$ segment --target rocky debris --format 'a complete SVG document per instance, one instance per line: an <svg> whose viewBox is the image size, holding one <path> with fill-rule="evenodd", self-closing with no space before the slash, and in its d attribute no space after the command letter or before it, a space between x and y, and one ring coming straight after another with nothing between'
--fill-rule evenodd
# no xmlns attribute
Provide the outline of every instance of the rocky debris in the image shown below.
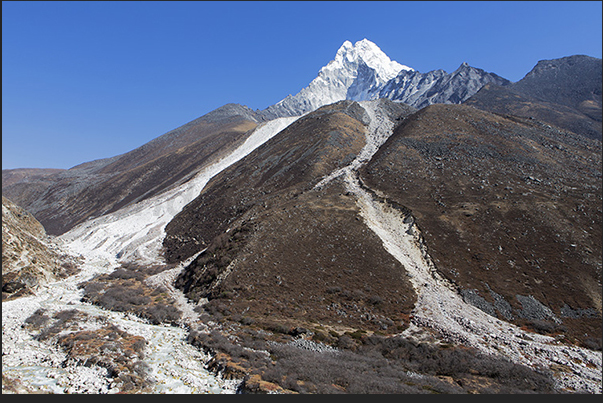
<svg viewBox="0 0 603 403"><path fill-rule="evenodd" d="M552 362L560 362L572 368L572 374L565 374L559 382L558 388L590 393L601 393L600 379L601 359L600 355L590 350L553 344L554 338L525 333L511 324L498 320L482 311L464 303L451 284L441 278L430 261L423 259L419 246L418 236L420 232L416 227L412 236L404 236L404 218L396 215L394 211L386 207L373 204L363 208L363 215L369 224L382 238L389 251L401 260L409 273L419 296L417 305L413 313L413 323L437 330L445 340L474 347L487 354L503 354L515 362L534 367L549 367ZM538 317L543 310L541 304L535 304L532 299L525 298L530 304L529 312L537 312ZM586 362L571 360L575 353L586 358ZM397 228L396 232L388 228Z"/></svg>
<svg viewBox="0 0 603 403"><path fill-rule="evenodd" d="M338 351L337 349L325 344L315 342L311 340L304 338L297 338L287 343L287 344L298 348L320 353L337 353Z"/></svg>
<svg viewBox="0 0 603 403"><path fill-rule="evenodd" d="M93 305L82 303L78 284L100 273L111 273L115 268L85 262L80 273L66 279L41 285L33 295L10 301L3 301L2 312L2 322L3 374L12 379L19 379L22 385L32 390L53 393L116 393L122 391L146 390L155 393L235 393L240 380L225 381L208 372L203 365L211 358L185 342L186 329L163 325L152 325L133 315L105 310ZM104 345L106 350L102 355L97 354L103 350L95 345ZM98 337L101 333L107 336L113 335L118 337ZM140 340L147 340L144 349ZM132 349L136 344L138 352Z"/></svg>
<svg viewBox="0 0 603 403"><path fill-rule="evenodd" d="M570 318L593 317L597 317L599 314L596 309L592 308L583 309L579 308L575 309L571 308L569 305L565 304L561 309L561 316L564 317Z"/></svg>
<svg viewBox="0 0 603 403"><path fill-rule="evenodd" d="M570 372L564 374L558 385L559 389L567 389L589 393L601 393L601 355L585 348L554 345L554 338L537 335L528 335L514 325L498 320L473 306L464 302L454 286L440 275L429 255L427 256L423 238L415 220L407 220L408 214L401 213L386 202L373 197L374 192L367 192L355 173L357 166L351 166L345 173L346 189L355 196L360 209L360 214L368 226L382 239L385 249L400 261L408 273L418 296L417 303L413 312L413 323L437 330L445 340L473 347L487 354L503 354L515 362L534 367L550 367L552 362L560 361L572 368ZM528 317L551 319L559 321L550 310L531 297L520 297L523 307L522 313ZM369 135L386 129L391 134L392 126L386 127L380 121L378 126L369 126ZM579 360L572 360L573 354L578 354L583 358ZM470 294L475 301L475 294ZM585 357L588 364L583 361Z"/></svg>
<svg viewBox="0 0 603 403"><path fill-rule="evenodd" d="M2 201L2 299L14 298L31 293L41 284L75 274L78 270L77 266L80 262L75 258L62 252L54 239L46 234L44 228L32 215L3 196Z"/></svg>

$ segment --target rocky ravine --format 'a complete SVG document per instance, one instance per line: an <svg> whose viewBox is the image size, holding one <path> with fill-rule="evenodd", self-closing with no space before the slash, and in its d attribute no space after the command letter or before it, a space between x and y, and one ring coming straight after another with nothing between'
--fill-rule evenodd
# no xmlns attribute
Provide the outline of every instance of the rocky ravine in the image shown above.
<svg viewBox="0 0 603 403"><path fill-rule="evenodd" d="M75 309L87 315L87 320L79 323L77 327L62 331L59 335L87 331L97 331L109 323L134 336L141 336L146 342L143 363L149 369L147 375L151 393L234 393L238 384L236 381L224 381L207 371L203 365L210 358L185 342L187 331L182 327L152 325L134 316L107 310L81 302L81 292L76 285L99 273L112 271L114 267L86 263L80 273L67 279L39 287L34 295L3 303L2 312L3 377L17 381L32 391L56 393L116 393L122 391L116 378L110 376L107 368L69 359L68 354L53 343L36 340L23 326L27 318L41 308L50 316L62 311Z"/></svg>
<svg viewBox="0 0 603 403"><path fill-rule="evenodd" d="M196 314L179 291L170 286L173 279L187 262L146 279L150 285L165 285L183 313L181 327L153 325L132 315L108 310L82 302L82 290L77 286L97 275L114 271L124 259L148 264L161 263L159 255L164 226L190 199L194 198L212 176L243 157L283 129L297 118L282 118L263 124L239 147L231 153L198 173L195 178L177 188L114 213L86 222L59 238L55 238L57 248L70 255L81 255L86 259L78 274L62 280L38 285L33 295L2 303L2 320L3 377L8 385L17 384L7 391L65 393L116 393L122 391L124 383L110 371L113 363L102 365L89 365L97 357L86 355L76 360L56 345L59 339L70 334L99 336L106 327L115 326L127 334L121 339L142 337L146 344L137 361L130 357L131 366L144 368L134 375L122 370L127 376L144 378L136 386L140 391L156 393L234 393L240 382L223 380L207 371L203 365L211 358L186 342L186 326L196 319ZM65 311L75 312L86 320L66 322L53 338L43 339L28 329L27 323L34 317L60 318L66 316Z"/></svg>

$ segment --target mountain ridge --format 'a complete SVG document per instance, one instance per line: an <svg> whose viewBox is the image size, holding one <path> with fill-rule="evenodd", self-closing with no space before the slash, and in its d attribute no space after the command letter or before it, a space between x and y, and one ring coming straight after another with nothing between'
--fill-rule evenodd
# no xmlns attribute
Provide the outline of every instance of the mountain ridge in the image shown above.
<svg viewBox="0 0 603 403"><path fill-rule="evenodd" d="M484 110L540 120L545 122L587 137L602 140L602 134L602 60L584 55L575 55L551 60L542 60L519 81L505 86L486 85L464 103Z"/></svg>
<svg viewBox="0 0 603 403"><path fill-rule="evenodd" d="M403 102L415 107L421 107L434 103L460 103L475 93L486 83L496 83L505 86L511 82L493 73L471 67L466 63L462 63L457 70L449 74L442 70L436 70L422 74L410 67L391 60L372 42L364 38L353 45L348 40L339 48L334 59L322 68L317 76L310 84L295 95L290 95L260 112L268 118L299 115L314 110L323 105L343 100L359 101L386 98Z"/></svg>

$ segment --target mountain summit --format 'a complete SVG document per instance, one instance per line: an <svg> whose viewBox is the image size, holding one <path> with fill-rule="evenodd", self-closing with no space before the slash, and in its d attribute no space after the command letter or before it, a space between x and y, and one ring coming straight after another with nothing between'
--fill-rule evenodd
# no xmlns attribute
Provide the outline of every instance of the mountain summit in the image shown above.
<svg viewBox="0 0 603 403"><path fill-rule="evenodd" d="M377 45L366 39L364 39L353 44L346 40L338 50L333 60L320 69L317 77L307 86L294 96L290 95L276 104L269 107L263 112L269 118L298 115L315 110L322 106L346 99L357 101L376 99L382 86L395 77L402 71L414 71L414 69L391 60Z"/></svg>
<svg viewBox="0 0 603 403"><path fill-rule="evenodd" d="M361 101L387 98L419 108L436 103L461 103L476 93L486 84L509 85L510 81L491 73L472 67L465 63L452 73L448 73L443 70L435 70L425 73L421 73L412 68L391 60L377 45L365 38L353 44L346 40L338 50L334 59L320 70L317 77L307 86L294 96L290 95L274 105L268 107L261 113L270 120L277 117L298 116L317 109L322 106L343 100Z"/></svg>

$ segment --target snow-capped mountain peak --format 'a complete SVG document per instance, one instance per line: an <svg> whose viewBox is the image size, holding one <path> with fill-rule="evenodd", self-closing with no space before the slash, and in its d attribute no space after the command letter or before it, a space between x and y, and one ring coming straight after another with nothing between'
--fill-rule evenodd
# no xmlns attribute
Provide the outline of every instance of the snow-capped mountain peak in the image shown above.
<svg viewBox="0 0 603 403"><path fill-rule="evenodd" d="M264 112L268 118L299 115L316 109L322 106L346 99L358 101L376 99L382 86L387 82L395 77L403 70L414 71L414 69L391 60L377 45L367 39L363 39L353 44L347 39L337 51L334 59L320 69L317 77L307 86L294 96L290 95L276 104L267 108Z"/></svg>
<svg viewBox="0 0 603 403"><path fill-rule="evenodd" d="M472 67L464 61L453 73L447 73L443 70L435 70L423 73L392 60L375 44L367 39L363 39L353 44L346 40L337 51L334 59L320 69L317 77L297 94L286 98L262 111L265 118L270 119L287 116L298 116L316 109L322 106L343 100L364 101L385 98L405 103L416 108L421 108L434 103L461 103L476 93L486 84L507 85L509 81L492 73Z"/></svg>
<svg viewBox="0 0 603 403"><path fill-rule="evenodd" d="M334 59L321 69L319 74L327 74L339 70L357 70L358 64L362 61L369 67L375 71L379 81L385 82L395 77L400 71L405 70L413 71L414 69L391 60L377 45L366 39L356 42L353 46L351 42L346 40L338 50Z"/></svg>

